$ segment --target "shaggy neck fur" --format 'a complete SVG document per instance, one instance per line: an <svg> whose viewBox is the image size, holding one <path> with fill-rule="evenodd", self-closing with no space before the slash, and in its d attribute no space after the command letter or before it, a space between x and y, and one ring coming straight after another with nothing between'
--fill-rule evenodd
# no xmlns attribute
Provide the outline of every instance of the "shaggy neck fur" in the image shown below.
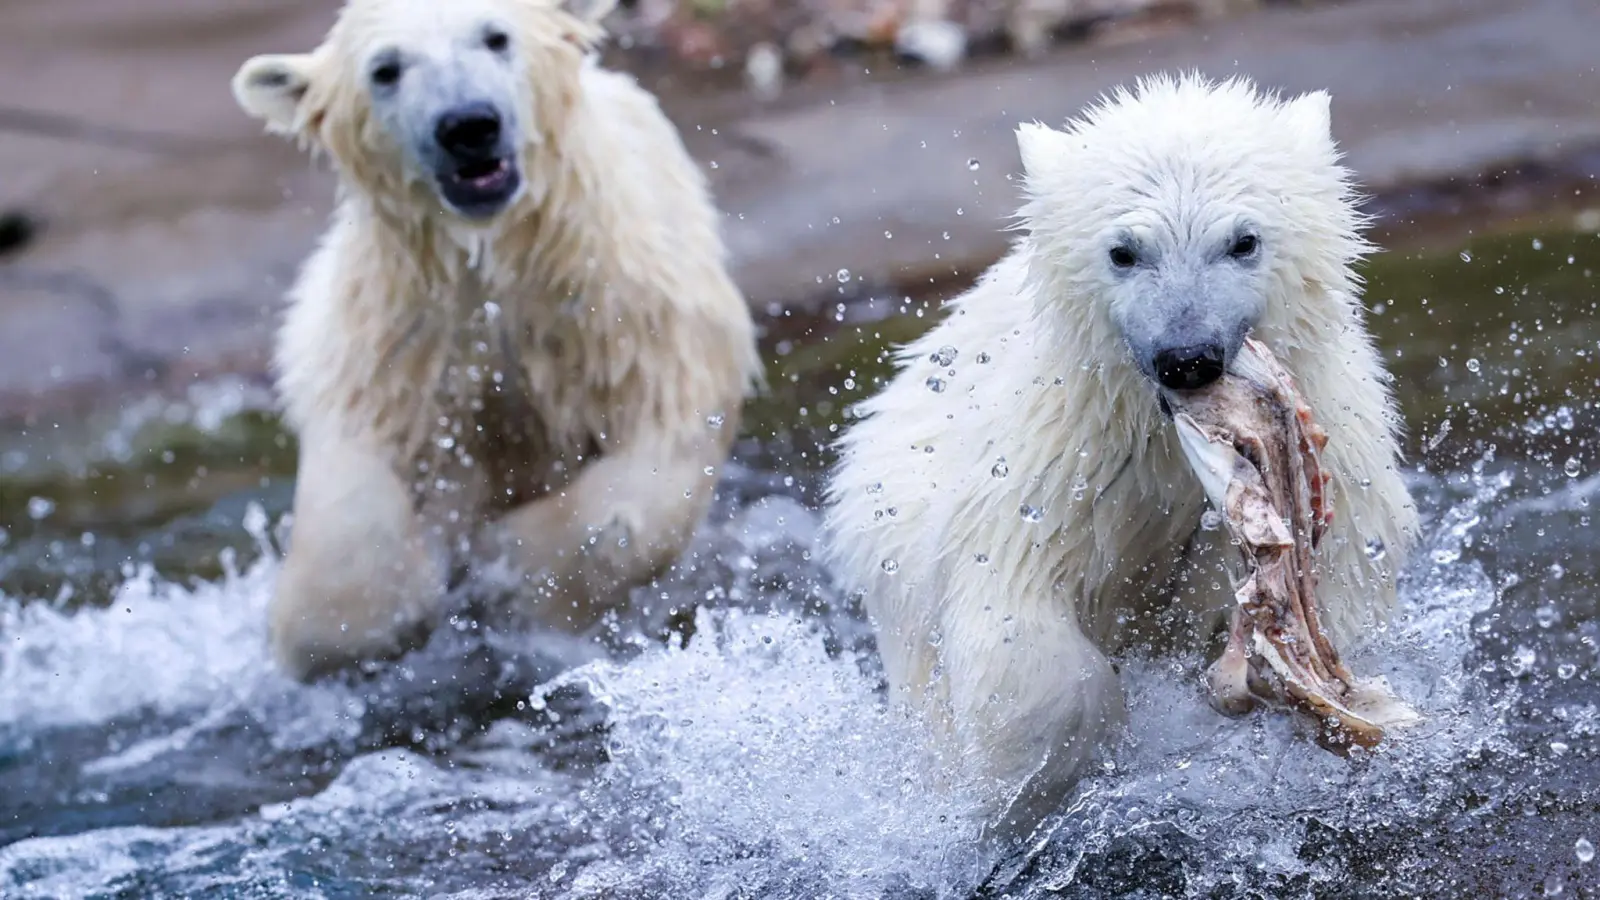
<svg viewBox="0 0 1600 900"><path fill-rule="evenodd" d="M462 428L405 412L447 398L453 408L471 408L475 396L493 392L527 405L523 415L551 436L555 450L569 452L631 432L636 418L661 415L659 393L641 384L629 336L652 332L633 320L664 316L658 305L623 302L630 285L607 282L618 275L617 260L629 258L611 236L637 233L618 224L630 199L616 196L590 149L603 140L578 87L559 100L547 96L546 113L560 113L526 144L520 158L525 187L515 204L488 226L470 223L443 211L419 218L418 209L440 209L430 186L382 168L345 164L356 152L329 144L344 183L333 240L352 248L340 256L370 266L345 300L344 316L383 324L383 337L367 353L341 356L341 363L357 370L335 383L356 387L350 396L321 400L354 410L395 448L403 467L432 441L438 428ZM410 394L402 403L365 386L389 384ZM622 393L643 391L647 403L614 403ZM549 365L518 365L530 352ZM360 129L325 128L331 137ZM630 282L642 273L623 272Z"/></svg>
<svg viewBox="0 0 1600 900"><path fill-rule="evenodd" d="M995 445L973 468L980 490L956 492L967 499L941 542L941 557L953 565L975 545L985 545L995 570L1049 579L1050 583L1009 586L1022 594L1054 593L1074 609L1084 632L1107 650L1114 650L1127 623L1116 618L1128 595L1166 586L1195 531L1204 499L1159 408L1155 388L1136 368L1104 305L1087 296L1072 272L1044 258L1031 238L1021 241L1012 259L1021 270L1019 295L1015 298L1019 341L1032 334L1025 351L1038 361L1015 369L1052 375L992 392L1001 409L1021 403L1036 408L1020 418L1046 429L1013 438L1010 446ZM1396 547L1405 542L1398 523L1368 517L1357 487L1373 471L1393 470L1390 446L1348 439L1355 430L1392 433L1399 425L1391 416L1377 423L1348 421L1351 408L1380 408L1351 404L1352 392L1385 391L1379 384L1356 385L1329 373L1327 335L1361 333L1355 274L1349 265L1366 246L1352 230L1321 244L1328 250L1316 260L1299 259L1277 271L1303 273L1302 277L1278 276L1256 335L1282 356L1307 399L1334 437L1326 453L1339 511L1331 543L1377 540ZM1003 455L1009 467L1008 490L993 490L992 462ZM1088 571L1063 569L1063 559L1096 559ZM952 592L954 596L992 603L988 594ZM1358 629L1355 622L1339 621L1332 626L1346 635ZM1091 434L1094 446L1067 445ZM1123 576L1108 583L1101 578L1113 570ZM1122 532L1139 536L1126 542L1116 538ZM1042 554L1051 562L1025 561Z"/></svg>

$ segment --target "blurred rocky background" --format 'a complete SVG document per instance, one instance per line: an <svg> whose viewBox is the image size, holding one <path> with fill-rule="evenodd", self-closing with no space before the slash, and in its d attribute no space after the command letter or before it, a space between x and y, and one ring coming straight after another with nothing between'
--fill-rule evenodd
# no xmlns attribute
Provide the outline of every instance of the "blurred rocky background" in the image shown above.
<svg viewBox="0 0 1600 900"><path fill-rule="evenodd" d="M1007 218L1016 208L1014 125L1023 120L1060 122L1103 91L1154 70L1194 66L1218 77L1243 72L1276 89L1330 89L1336 134L1372 197L1381 230L1438 216L1459 226L1467 209L1502 218L1588 201L1600 152L1600 6L1577 0L1324 0L626 0L612 17L607 62L636 72L658 95L713 180L741 285L770 324L773 313L918 290L964 277L1004 252ZM268 345L284 288L325 222L333 183L327 171L238 112L227 88L234 69L251 54L314 47L336 14L337 0L0 0L0 420L29 432L56 431L97 410L119 410L135 395L183 393L199 379L230 373L262 385Z"/></svg>

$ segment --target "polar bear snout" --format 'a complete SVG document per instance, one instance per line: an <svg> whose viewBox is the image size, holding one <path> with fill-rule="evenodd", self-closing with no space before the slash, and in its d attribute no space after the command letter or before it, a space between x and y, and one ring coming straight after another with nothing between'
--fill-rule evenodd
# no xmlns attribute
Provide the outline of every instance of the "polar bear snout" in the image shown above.
<svg viewBox="0 0 1600 900"><path fill-rule="evenodd" d="M1153 358L1153 366L1158 380L1163 387L1173 390L1192 390L1206 387L1221 378L1225 369L1225 348L1219 343L1206 343L1159 350Z"/></svg>
<svg viewBox="0 0 1600 900"><path fill-rule="evenodd" d="M503 116L493 103L473 100L447 109L436 118L433 131L436 162L434 175L442 198L459 213L470 218L488 218L503 210L517 193L522 181L513 150L508 144Z"/></svg>
<svg viewBox="0 0 1600 900"><path fill-rule="evenodd" d="M478 100L447 110L438 117L435 128L435 138L441 149L455 159L466 162L483 161L498 156L501 136L501 117L498 110L490 103Z"/></svg>

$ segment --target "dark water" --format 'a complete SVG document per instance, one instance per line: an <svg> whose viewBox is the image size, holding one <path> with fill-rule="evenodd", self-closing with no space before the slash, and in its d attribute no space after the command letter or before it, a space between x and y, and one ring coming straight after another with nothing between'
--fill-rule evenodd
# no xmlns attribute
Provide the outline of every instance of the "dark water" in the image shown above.
<svg viewBox="0 0 1600 900"><path fill-rule="evenodd" d="M1590 519L1600 488L1597 430L1600 237L1547 227L1423 254L1386 254L1371 266L1368 297L1411 424L1412 478L1427 515L1430 540L1405 575L1402 616L1356 666L1384 674L1429 716L1426 724L1381 753L1349 762L1319 751L1277 715L1223 721L1200 698L1191 661L1125 661L1133 726L1113 765L1089 778L1040 842L1004 859L982 856L965 815L974 798L934 784L911 727L884 713L865 631L812 558L820 443L888 369L881 351L932 323L934 306L926 298L774 319L767 337L773 392L753 408L714 514L679 573L636 594L638 610L586 639L486 633L463 613L413 657L345 682L305 687L281 679L265 654L263 612L275 573L276 522L287 505L293 446L262 413L258 385L210 385L176 408L154 405L76 434L25 434L0 451L0 719L0 897L1323 897L1600 896L1600 541Z"/></svg>

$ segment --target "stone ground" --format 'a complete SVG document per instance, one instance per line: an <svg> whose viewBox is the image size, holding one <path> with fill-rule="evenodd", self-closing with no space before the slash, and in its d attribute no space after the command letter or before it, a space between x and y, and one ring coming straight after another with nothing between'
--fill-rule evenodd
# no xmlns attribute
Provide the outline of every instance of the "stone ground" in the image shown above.
<svg viewBox="0 0 1600 900"><path fill-rule="evenodd" d="M841 268L869 284L907 286L974 270L1003 252L1005 218L1016 208L1014 126L1021 120L1061 121L1105 89L1151 70L1194 66L1217 76L1240 71L1283 90L1330 89L1336 134L1382 210L1396 216L1521 184L1523 205L1570 203L1572 191L1593 190L1600 166L1600 7L1587 0L1367 0L1299 9L1277 9L1116 46L1066 47L1041 60L980 62L956 74L868 77L848 86L800 85L769 105L741 95L666 94L663 101L708 169L724 210L738 278L758 309L827 297ZM325 0L0 0L0 210L22 211L43 224L33 241L0 258L0 420L43 424L114 404L145 388L175 389L205 374L260 374L282 292L323 225L331 197L331 177L282 142L265 136L233 106L227 82L240 62L252 53L308 49L322 36L338 4Z"/></svg>

